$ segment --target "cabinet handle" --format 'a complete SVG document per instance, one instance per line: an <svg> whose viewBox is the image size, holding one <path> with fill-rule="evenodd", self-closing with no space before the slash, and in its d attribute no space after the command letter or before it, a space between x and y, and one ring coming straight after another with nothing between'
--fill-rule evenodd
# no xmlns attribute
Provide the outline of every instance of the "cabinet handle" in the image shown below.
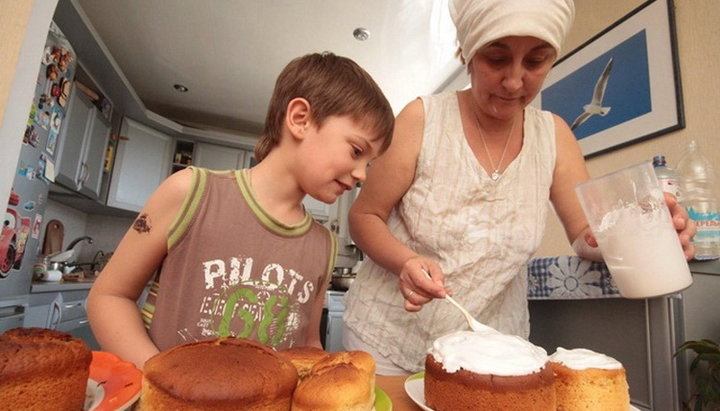
<svg viewBox="0 0 720 411"><path fill-rule="evenodd" d="M84 304L83 303L82 301L79 301L77 302L66 304L64 306L65 309L70 309L76 307L80 307Z"/></svg>
<svg viewBox="0 0 720 411"><path fill-rule="evenodd" d="M60 305L57 301L53 301L51 307L50 317L48 323L48 329L56 329L62 318L62 309Z"/></svg>
<svg viewBox="0 0 720 411"><path fill-rule="evenodd" d="M86 176L87 174L88 168L85 162L81 162L81 170L79 175L75 182L79 189L82 185L83 185L87 178Z"/></svg>
<svg viewBox="0 0 720 411"><path fill-rule="evenodd" d="M82 185L81 184L83 176L84 168L82 162L81 164L80 171L77 176L75 180L75 184L78 188Z"/></svg>
<svg viewBox="0 0 720 411"><path fill-rule="evenodd" d="M89 177L89 168L87 164L83 162L82 165L84 171L83 174L83 178L81 182L83 184L85 184L87 181Z"/></svg>

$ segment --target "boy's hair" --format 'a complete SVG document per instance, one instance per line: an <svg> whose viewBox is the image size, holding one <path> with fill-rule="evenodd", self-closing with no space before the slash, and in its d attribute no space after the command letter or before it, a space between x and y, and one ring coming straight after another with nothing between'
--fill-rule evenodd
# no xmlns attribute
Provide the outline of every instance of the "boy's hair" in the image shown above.
<svg viewBox="0 0 720 411"><path fill-rule="evenodd" d="M394 125L394 116L390 105L381 90L369 74L351 59L328 52L310 54L294 59L286 66L277 79L268 109L263 134L254 149L257 162L262 161L274 147L279 144L288 105L293 98L304 98L309 102L311 118L318 129L329 116L349 116L367 130L383 140L380 153L385 151L390 144Z"/></svg>

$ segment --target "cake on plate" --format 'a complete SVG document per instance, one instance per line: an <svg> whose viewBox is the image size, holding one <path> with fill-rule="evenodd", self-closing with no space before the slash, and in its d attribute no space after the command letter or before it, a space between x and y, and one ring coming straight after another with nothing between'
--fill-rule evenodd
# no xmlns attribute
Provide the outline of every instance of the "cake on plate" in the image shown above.
<svg viewBox="0 0 720 411"><path fill-rule="evenodd" d="M4 409L41 410L49 409L75 411L83 409L88 380L90 364L92 360L92 352L83 341L66 333L54 330L39 328L14 328L0 335L0 407Z"/></svg>
<svg viewBox="0 0 720 411"><path fill-rule="evenodd" d="M226 337L185 344L171 348L152 357L145 363L140 409L145 410L261 410L265 411L290 410L293 395L298 379L297 371L291 362L283 358L272 348L254 341L238 338Z"/></svg>
<svg viewBox="0 0 720 411"><path fill-rule="evenodd" d="M424 382L425 403L435 411L482 410L522 410L526 411L539 410L556 410L556 404L553 372L547 364L548 357L546 351L517 336L507 335L493 331L484 332L466 331L458 331L439 338L435 341L426 358Z"/></svg>
<svg viewBox="0 0 720 411"><path fill-rule="evenodd" d="M328 353L318 349L299 349L292 351L280 355L290 355L303 376L298 385L293 396L292 411L369 411L373 409L375 400L375 361L371 355L362 351L346 351L334 353Z"/></svg>
<svg viewBox="0 0 720 411"><path fill-rule="evenodd" d="M628 384L626 378L626 371L620 362L609 356L586 349L575 349L569 350L559 347L555 353L550 356L549 364L555 375L555 383L558 406L557 410L566 411L577 410L600 411L627 411L630 405Z"/></svg>
<svg viewBox="0 0 720 411"><path fill-rule="evenodd" d="M290 361L296 368L298 373L299 379L298 383L311 374L313 366L322 360L330 356L330 353L319 348L311 347L291 347L293 348L277 351L280 356Z"/></svg>

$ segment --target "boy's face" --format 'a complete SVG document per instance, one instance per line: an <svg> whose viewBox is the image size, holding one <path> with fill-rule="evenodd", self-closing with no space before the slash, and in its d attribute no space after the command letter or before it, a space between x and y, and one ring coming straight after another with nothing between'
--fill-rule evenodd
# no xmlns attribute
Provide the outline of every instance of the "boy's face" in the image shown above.
<svg viewBox="0 0 720 411"><path fill-rule="evenodd" d="M332 203L347 190L351 190L356 183L365 181L367 165L379 155L382 140L365 130L349 116L330 116L324 122L322 126L318 129L314 122L311 122L304 139L299 148L299 154L303 163L300 167L298 181L305 192L318 200L328 203Z"/></svg>

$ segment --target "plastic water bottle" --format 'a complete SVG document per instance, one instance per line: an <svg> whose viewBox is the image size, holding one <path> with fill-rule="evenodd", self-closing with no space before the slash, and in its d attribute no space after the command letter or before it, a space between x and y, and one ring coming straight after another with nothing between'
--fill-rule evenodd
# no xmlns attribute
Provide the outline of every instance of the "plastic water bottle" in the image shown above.
<svg viewBox="0 0 720 411"><path fill-rule="evenodd" d="M704 260L720 258L720 208L716 188L717 180L712 163L701 153L695 141L690 141L685 153L678 163L676 169L682 178L683 184L681 190L683 197L683 203L691 219L695 221L698 231L693 240L696 250L696 260Z"/></svg>
<svg viewBox="0 0 720 411"><path fill-rule="evenodd" d="M665 156L661 155L653 156L653 164L654 170L663 191L672 194L677 198L678 202L682 202L680 187L681 183L681 178L677 172L667 166Z"/></svg>

